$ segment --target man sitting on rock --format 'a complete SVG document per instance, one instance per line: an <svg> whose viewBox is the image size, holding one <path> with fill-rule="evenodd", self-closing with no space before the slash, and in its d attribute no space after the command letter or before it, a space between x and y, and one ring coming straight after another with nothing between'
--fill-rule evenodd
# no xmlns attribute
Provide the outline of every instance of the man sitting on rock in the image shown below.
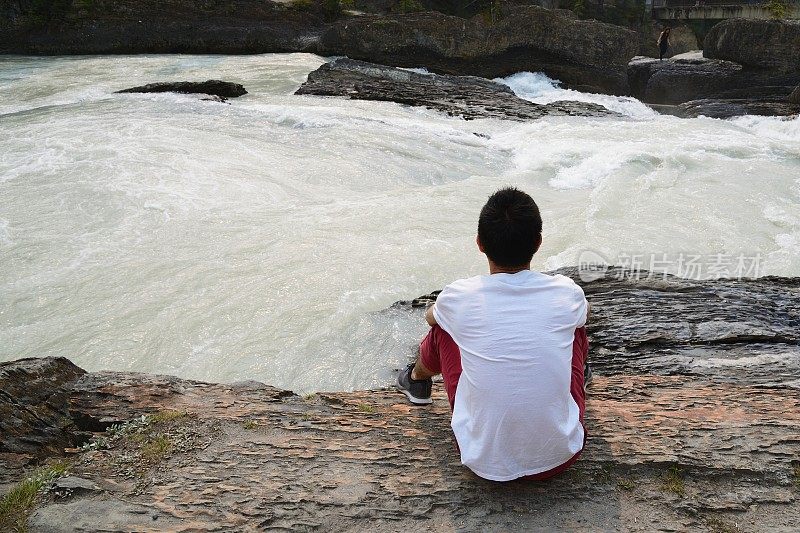
<svg viewBox="0 0 800 533"><path fill-rule="evenodd" d="M542 243L542 221L538 207L530 196L512 187L494 193L481 210L478 226L477 247L488 258L489 274L455 281L443 289L434 305L425 312L431 329L421 344L419 357L398 376L398 388L415 404L431 404L432 377L441 373L452 411L451 425L460 451L462 463L480 477L503 482L519 478L544 479L560 473L577 460L584 446L585 381L592 379L583 371L589 346L584 326L589 308L581 287L563 275L553 276L530 270L531 259Z"/></svg>

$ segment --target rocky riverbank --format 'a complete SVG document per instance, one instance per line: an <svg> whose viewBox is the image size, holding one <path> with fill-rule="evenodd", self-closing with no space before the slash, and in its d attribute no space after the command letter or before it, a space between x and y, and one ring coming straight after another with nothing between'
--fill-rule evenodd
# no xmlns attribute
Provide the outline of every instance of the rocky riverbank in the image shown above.
<svg viewBox="0 0 800 533"><path fill-rule="evenodd" d="M448 406L439 386L432 407L413 408L393 389L301 396L259 383L209 384L169 377L117 372L85 372L64 359L27 359L0 365L0 492L20 494L19 481L36 467L40 490L16 519L24 520L28 512L31 531L230 530L398 530L413 527L448 529L688 530L729 531L791 530L800 509L800 279L771 277L754 280L692 281L609 269L601 279L581 282L575 269L564 270L583 286L592 306L590 357L596 373L587 404L588 443L582 459L565 474L547 483L494 483L481 480L460 466L448 427ZM436 295L412 302L400 302L387 311L401 322L422 320L423 303ZM8 498L2 502L2 530L9 529Z"/></svg>
<svg viewBox="0 0 800 533"><path fill-rule="evenodd" d="M355 10L342 9L342 3L313 0L216 2L193 3L182 0L47 2L12 0L0 7L0 53L34 54L223 53L309 52L327 56L339 56L397 67L424 67L434 73L495 78L523 71L542 72L562 82L563 87L588 92L635 96L646 103L658 105L661 111L686 117L702 115L724 118L746 114L792 116L800 111L787 97L800 83L800 69L796 51L800 45L800 21L731 19L718 24L707 33L703 45L705 57L686 58L679 56L662 61L634 56L641 50L654 56L655 27L643 26L639 32L593 20L579 20L573 12L508 1L502 8L476 14L441 2L418 4L411 12L427 6L463 16L434 11L402 13L394 2L354 3ZM686 51L699 45L694 33L687 27L675 27L671 53Z"/></svg>
<svg viewBox="0 0 800 533"><path fill-rule="evenodd" d="M196 3L183 0L154 1L74 2L61 9L38 15L37 3L15 0L0 11L0 52L26 54L225 53L308 52L329 56L338 55L395 66L426 67L434 72L489 77L503 76L520 71L542 71L576 89L622 94L627 92L626 63L638 51L637 33L615 25L576 19L570 12L530 6L511 6L491 20L482 16L466 19L437 12L374 15L341 13L334 21L317 9L302 9L302 5L317 6L314 2L284 2L245 0L232 4L225 2Z"/></svg>
<svg viewBox="0 0 800 533"><path fill-rule="evenodd" d="M686 117L704 115L719 118L726 118L748 114L759 115L790 116L800 114L800 106L789 97L800 83L800 65L796 51L800 48L800 21L777 21L734 19L721 22L712 28L706 36L702 55L680 56L663 61L644 57L636 57L628 64L628 77L632 95L646 103L679 106L668 111Z"/></svg>

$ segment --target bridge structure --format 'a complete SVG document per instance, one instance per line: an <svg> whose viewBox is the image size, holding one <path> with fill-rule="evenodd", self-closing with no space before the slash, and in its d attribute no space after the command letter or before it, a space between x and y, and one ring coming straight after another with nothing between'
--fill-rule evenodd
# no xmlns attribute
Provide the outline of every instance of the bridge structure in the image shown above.
<svg viewBox="0 0 800 533"><path fill-rule="evenodd" d="M662 21L716 21L733 18L762 19L776 18L774 8L769 8L769 1L751 0L652 0L651 8L653 18ZM800 0L784 0L785 12L780 18L800 19Z"/></svg>

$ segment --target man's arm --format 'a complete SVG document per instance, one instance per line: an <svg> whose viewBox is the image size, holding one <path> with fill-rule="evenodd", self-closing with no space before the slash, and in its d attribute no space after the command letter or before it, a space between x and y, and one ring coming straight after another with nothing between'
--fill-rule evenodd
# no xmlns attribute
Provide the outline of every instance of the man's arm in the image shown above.
<svg viewBox="0 0 800 533"><path fill-rule="evenodd" d="M434 304L428 307L425 314L425 318L430 327L437 325L436 319L435 318L433 312L435 306L435 302Z"/></svg>

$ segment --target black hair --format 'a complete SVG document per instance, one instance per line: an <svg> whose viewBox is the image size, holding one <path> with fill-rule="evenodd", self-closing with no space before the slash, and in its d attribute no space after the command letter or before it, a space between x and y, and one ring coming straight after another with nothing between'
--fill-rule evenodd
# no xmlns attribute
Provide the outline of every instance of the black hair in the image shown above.
<svg viewBox="0 0 800 533"><path fill-rule="evenodd" d="M500 267L517 267L530 262L539 245L542 231L542 221L538 206L529 195L513 187L509 187L500 190L491 195L481 211L478 224L478 237L488 258Z"/></svg>

